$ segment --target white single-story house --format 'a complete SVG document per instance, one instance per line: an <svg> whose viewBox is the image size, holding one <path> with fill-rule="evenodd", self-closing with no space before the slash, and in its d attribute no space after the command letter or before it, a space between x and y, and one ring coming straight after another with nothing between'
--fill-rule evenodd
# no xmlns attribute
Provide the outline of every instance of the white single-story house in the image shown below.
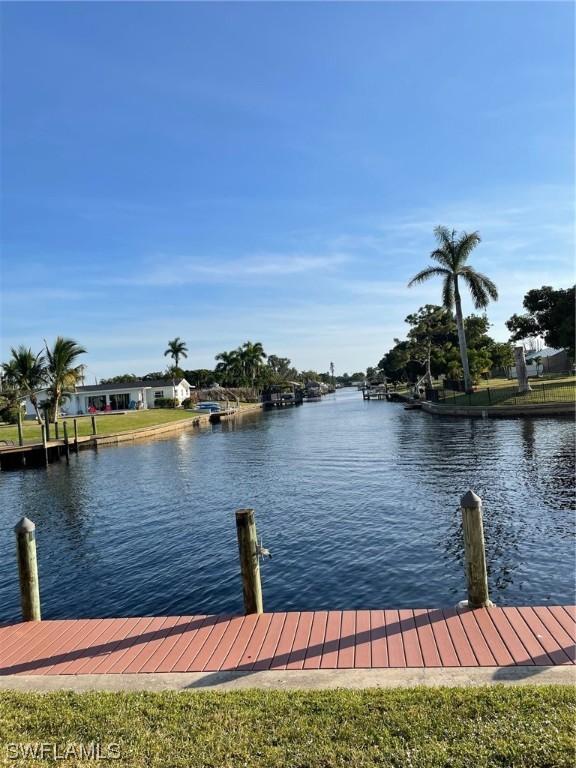
<svg viewBox="0 0 576 768"><path fill-rule="evenodd" d="M191 385L184 379L175 382L142 380L123 383L77 386L74 393L68 394L61 404L61 411L68 415L79 415L98 412L136 410L154 408L156 400L164 398L176 399L178 406L190 396ZM26 415L34 416L35 412L30 399L26 398ZM40 404L47 399L46 390L38 392L38 400Z"/></svg>

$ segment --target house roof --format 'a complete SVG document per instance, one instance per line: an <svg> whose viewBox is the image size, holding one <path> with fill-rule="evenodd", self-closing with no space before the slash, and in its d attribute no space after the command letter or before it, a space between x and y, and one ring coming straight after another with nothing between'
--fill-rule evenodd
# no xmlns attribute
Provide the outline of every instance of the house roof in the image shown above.
<svg viewBox="0 0 576 768"><path fill-rule="evenodd" d="M105 392L109 391L133 389L148 388L160 388L172 386L172 382L165 380L136 380L134 381L113 383L105 384L77 386L75 391L79 393L99 391ZM176 382L177 385L182 383L189 384L185 379L181 379Z"/></svg>
<svg viewBox="0 0 576 768"><path fill-rule="evenodd" d="M538 357L544 358L547 357L552 357L565 351L566 350L560 349L548 348L544 348L540 350L525 350L525 356L526 360L532 360Z"/></svg>

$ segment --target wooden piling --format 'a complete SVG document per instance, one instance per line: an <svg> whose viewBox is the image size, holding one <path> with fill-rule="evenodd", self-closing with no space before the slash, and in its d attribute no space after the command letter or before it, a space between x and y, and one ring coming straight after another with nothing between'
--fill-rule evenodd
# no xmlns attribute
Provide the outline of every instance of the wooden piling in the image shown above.
<svg viewBox="0 0 576 768"><path fill-rule="evenodd" d="M69 461L70 450L69 443L68 430L66 421L64 421L63 424L64 439L64 443L65 457L68 464Z"/></svg>
<svg viewBox="0 0 576 768"><path fill-rule="evenodd" d="M92 426L92 435L97 435L97 429L96 418L93 414L91 418Z"/></svg>
<svg viewBox="0 0 576 768"><path fill-rule="evenodd" d="M55 440L59 440L59 423L60 422L56 421L54 423L54 430Z"/></svg>
<svg viewBox="0 0 576 768"><path fill-rule="evenodd" d="M468 606L472 608L485 607L492 605L489 598L482 510L482 501L471 489L461 499L462 524L463 530L468 587Z"/></svg>
<svg viewBox="0 0 576 768"><path fill-rule="evenodd" d="M45 466L48 466L48 458L47 437L47 421L41 425L42 443L43 444L44 462Z"/></svg>
<svg viewBox="0 0 576 768"><path fill-rule="evenodd" d="M46 411L45 414L44 423L46 435L46 441L50 441L51 437L50 436L50 425L48 411Z"/></svg>
<svg viewBox="0 0 576 768"><path fill-rule="evenodd" d="M20 409L18 411L17 420L18 436L19 446L23 446L24 442L23 436L22 417L22 415Z"/></svg>
<svg viewBox="0 0 576 768"><path fill-rule="evenodd" d="M77 419L73 419L74 429L74 447L75 453L78 453L79 448L78 437L78 430Z"/></svg>
<svg viewBox="0 0 576 768"><path fill-rule="evenodd" d="M41 621L41 611L38 574L35 535L35 524L24 516L15 527L17 543L17 551L19 574L22 616L23 621Z"/></svg>
<svg viewBox="0 0 576 768"><path fill-rule="evenodd" d="M246 614L258 614L263 613L263 604L259 562L257 535L253 509L241 509L236 511L236 524L243 590L244 605Z"/></svg>

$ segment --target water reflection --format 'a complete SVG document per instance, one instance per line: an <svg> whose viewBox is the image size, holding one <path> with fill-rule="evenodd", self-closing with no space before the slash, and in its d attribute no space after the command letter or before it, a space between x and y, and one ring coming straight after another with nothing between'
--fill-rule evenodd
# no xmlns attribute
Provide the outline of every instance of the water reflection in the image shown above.
<svg viewBox="0 0 576 768"><path fill-rule="evenodd" d="M260 531L275 557L263 565L265 604L268 610L452 605L464 596L465 588L459 498L471 487L483 498L491 592L498 603L570 602L573 598L573 510L574 436L571 421L558 419L495 421L439 419L389 403L364 402L355 390L332 399L276 413L247 415L243 419L165 439L83 453L45 470L4 473L0 476L0 548L5 555L0 563L0 612L3 619L19 614L12 527L23 513L37 522L44 609L47 616L132 615L242 611L233 511L238 507L254 506Z"/></svg>

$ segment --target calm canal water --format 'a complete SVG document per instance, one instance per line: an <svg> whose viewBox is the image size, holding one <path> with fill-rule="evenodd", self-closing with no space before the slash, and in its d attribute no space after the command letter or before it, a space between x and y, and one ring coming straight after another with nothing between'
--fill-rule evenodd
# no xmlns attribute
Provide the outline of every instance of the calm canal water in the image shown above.
<svg viewBox="0 0 576 768"><path fill-rule="evenodd" d="M267 610L448 606L465 597L462 542L458 506L459 495L471 487L483 497L492 598L501 605L574 602L574 430L571 420L556 419L484 421L439 419L386 402L364 402L356 390L347 390L296 409L244 417L242 422L181 434L173 438L82 453L45 469L1 473L0 479L0 620L16 619L19 611L13 526L23 514L36 522L43 609L45 618L242 612L234 515L236 507L255 507L258 529L274 557L262 566L265 606Z"/></svg>

